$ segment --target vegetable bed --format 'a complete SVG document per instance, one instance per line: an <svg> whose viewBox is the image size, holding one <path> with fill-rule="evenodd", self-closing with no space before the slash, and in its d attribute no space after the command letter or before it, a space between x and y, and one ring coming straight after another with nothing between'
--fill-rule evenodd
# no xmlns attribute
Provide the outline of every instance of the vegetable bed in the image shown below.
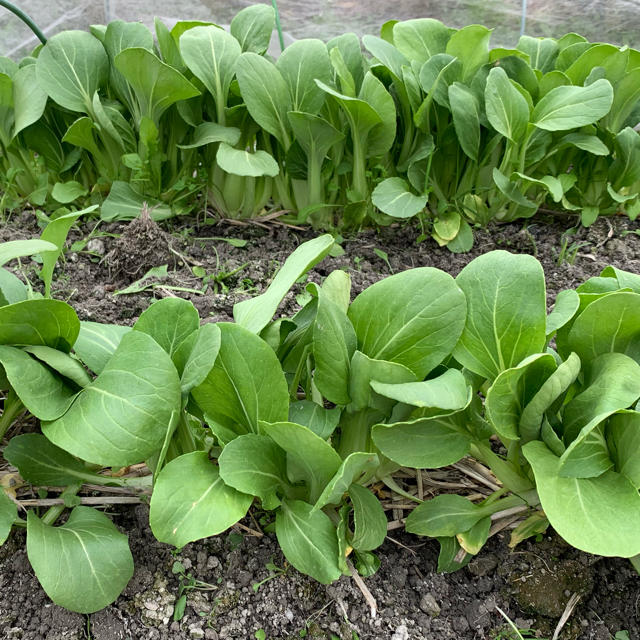
<svg viewBox="0 0 640 640"><path fill-rule="evenodd" d="M299 574L285 561L269 528L274 513L256 508L237 526L215 538L191 544L176 556L169 546L156 542L147 526L148 507L117 504L108 509L113 521L128 535L136 564L134 577L116 603L86 617L49 605L25 557L22 533L15 533L0 551L3 592L0 609L5 637L182 638L314 637L319 638L507 638L505 622L495 607L499 607L522 629L533 627L549 639L571 596L580 598L560 638L609 638L626 630L631 639L640 632L636 605L638 578L627 561L604 559L577 552L553 534L539 534L539 542L526 541L510 553L508 529L498 532L470 563L455 574L436 574L438 542L392 529L379 553L380 570L365 580L378 607L377 618L370 617L370 604L347 577L327 587ZM175 226L163 231L142 219L128 226L104 226L87 241L89 228L72 232L73 247L55 274L52 297L69 301L83 320L132 325L154 298L191 298L203 319L230 321L234 303L262 293L276 270L304 238L282 227L238 232L217 227ZM391 228L379 235L368 232L343 242L344 254L326 258L311 270L308 281L321 284L330 272L342 268L352 278L352 298L381 278L416 267L436 267L455 276L476 257L493 249L536 255L546 274L548 311L552 308L557 293L598 275L608 265L640 274L640 242L637 223L619 219L603 220L569 235L561 221L535 221L526 228L509 224L478 233L473 253L454 255L430 241L416 243L416 234ZM444 467L423 478L424 498L452 491L436 483L464 485L466 493L487 490L463 468ZM408 515L407 501L381 485L376 489L392 523ZM298 283L277 313L290 318L314 291ZM3 241L40 235L27 215L20 223L3 226L0 237ZM415 478L401 473L395 480L407 488L415 487ZM33 282L34 262L25 267ZM185 605L183 616L175 614L175 608ZM321 384L326 391L333 380ZM336 405L348 402L335 397ZM255 535L266 527L266 536Z"/></svg>

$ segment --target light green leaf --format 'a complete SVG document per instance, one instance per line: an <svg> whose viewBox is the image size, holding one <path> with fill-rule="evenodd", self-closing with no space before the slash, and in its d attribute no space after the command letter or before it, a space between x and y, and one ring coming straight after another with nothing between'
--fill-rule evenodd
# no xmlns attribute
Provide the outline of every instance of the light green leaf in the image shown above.
<svg viewBox="0 0 640 640"><path fill-rule="evenodd" d="M108 56L99 40L85 31L68 30L57 34L49 39L38 55L36 63L36 76L38 84L58 104L74 112L93 113L92 102L94 94L107 80L109 68Z"/></svg>
<svg viewBox="0 0 640 640"><path fill-rule="evenodd" d="M43 252L56 250L56 246L50 242L40 239L31 239L27 240L16 240L0 243L0 266L17 258L35 255Z"/></svg>
<svg viewBox="0 0 640 640"><path fill-rule="evenodd" d="M408 532L431 537L452 536L470 529L480 520L487 515L485 511L466 498L453 494L444 494L424 502L411 512L406 520L405 527Z"/></svg>
<svg viewBox="0 0 640 640"><path fill-rule="evenodd" d="M401 364L413 371L419 379L423 378L450 354L463 328L465 305L464 295L449 275L434 268L424 267L393 275L369 287L356 297L349 310L349 315L357 335L359 349L370 358Z"/></svg>
<svg viewBox="0 0 640 640"><path fill-rule="evenodd" d="M568 289L559 292L556 297L554 308L547 317L545 331L548 338L561 328L565 326L574 316L578 310L580 303L580 298L578 293L572 289Z"/></svg>
<svg viewBox="0 0 640 640"><path fill-rule="evenodd" d="M446 48L446 54L456 57L462 62L462 80L468 80L473 77L478 68L485 64L489 61L489 43L491 35L491 30L481 25L470 25L453 33L448 42Z"/></svg>
<svg viewBox="0 0 640 640"><path fill-rule="evenodd" d="M236 438L225 446L219 458L220 475L226 484L244 493L259 497L264 509L275 509L280 503L277 494L278 490L288 485L286 477L286 453L270 437L257 434L246 434Z"/></svg>
<svg viewBox="0 0 640 640"><path fill-rule="evenodd" d="M629 479L636 488L640 488L640 458L637 454L640 449L640 413L636 411L624 411L613 415L609 420L606 430L607 443L611 457L615 464L615 470Z"/></svg>
<svg viewBox="0 0 640 640"><path fill-rule="evenodd" d="M245 494L225 485L215 465L209 460L206 451L197 451L177 457L165 466L157 477L151 501L149 519L151 529L158 540L180 548L190 542L221 533L245 516L253 500L252 496Z"/></svg>
<svg viewBox="0 0 640 640"><path fill-rule="evenodd" d="M37 345L23 347L23 350L31 354L54 370L80 387L84 387L91 382L91 378L78 359L66 353L47 346Z"/></svg>
<svg viewBox="0 0 640 640"><path fill-rule="evenodd" d="M529 355L544 350L545 340L546 306L544 273L539 262L529 255L516 255L503 251L494 251L475 259L461 271L455 281L467 298L467 318L463 333L453 352L454 357L465 367L489 379L495 379L500 372L512 367Z"/></svg>
<svg viewBox="0 0 640 640"><path fill-rule="evenodd" d="M422 418L407 422L398 422L391 424L377 424L372 429L372 439L378 449L387 457L400 465L415 468L440 468L458 461L470 452L471 438L456 423L445 415L440 417Z"/></svg>
<svg viewBox="0 0 640 640"><path fill-rule="evenodd" d="M0 307L0 344L15 345L45 345L66 352L70 350L78 335L80 327L78 318L74 310L67 304L61 301L41 299L32 299Z"/></svg>
<svg viewBox="0 0 640 640"><path fill-rule="evenodd" d="M392 177L381 181L374 189L371 196L373 204L384 213L393 217L403 219L413 217L425 209L427 202L427 198L423 196L418 196L411 192L410 188L406 181L398 177Z"/></svg>
<svg viewBox="0 0 640 640"><path fill-rule="evenodd" d="M558 43L552 38L538 38L522 35L517 45L517 49L526 53L529 57L531 66L535 69L539 70L544 73L548 72L552 70L559 50Z"/></svg>
<svg viewBox="0 0 640 640"><path fill-rule="evenodd" d="M290 145L288 121L286 114L292 107L289 89L282 75L272 62L254 53L248 52L242 54L238 60L236 71L241 93L252 117L263 129L275 136L286 151Z"/></svg>
<svg viewBox="0 0 640 640"><path fill-rule="evenodd" d="M215 324L209 323L204 325L185 339L174 353L172 359L181 377L181 389L183 395L188 394L194 388L202 384L213 367L220 349L221 339L221 333L219 327Z"/></svg>
<svg viewBox="0 0 640 640"><path fill-rule="evenodd" d="M83 363L96 374L100 374L117 348L123 336L132 329L126 326L106 324L82 320L78 337L74 345L74 351Z"/></svg>
<svg viewBox="0 0 640 640"><path fill-rule="evenodd" d="M556 363L554 357L550 354L535 354L527 357L515 366L501 372L488 390L485 406L487 417L497 432L503 439L516 440L520 438L519 428L523 411L544 383L556 370Z"/></svg>
<svg viewBox="0 0 640 640"><path fill-rule="evenodd" d="M190 301L179 298L165 298L154 302L140 315L133 329L151 336L172 358L182 342L191 334L199 329L200 321L198 312Z"/></svg>
<svg viewBox="0 0 640 640"><path fill-rule="evenodd" d="M317 114L325 103L325 94L315 81L317 79L325 83L331 82L332 76L332 69L325 43L317 39L302 39L294 42L285 48L276 63L276 67L288 87L291 98L291 110Z"/></svg>
<svg viewBox="0 0 640 640"><path fill-rule="evenodd" d="M126 536L120 532L106 515L92 508L80 506L73 509L65 525L54 527L45 524L30 510L27 517L27 552L29 560L40 583L47 594L57 605L79 613L93 613L112 603L122 592L133 575L133 561Z"/></svg>
<svg viewBox="0 0 640 640"><path fill-rule="evenodd" d="M221 142L217 150L216 160L221 169L228 173L236 175L257 177L262 176L277 176L280 172L280 168L274 157L265 151L261 150L250 152L240 149L235 149L224 142Z"/></svg>
<svg viewBox="0 0 640 640"><path fill-rule="evenodd" d="M4 491L0 491L0 545L4 544L10 533L13 524L16 520L18 516L17 511L17 506L7 495Z"/></svg>
<svg viewBox="0 0 640 640"><path fill-rule="evenodd" d="M326 234L302 244L290 255L276 275L265 293L250 299L235 304L233 309L234 319L237 324L255 333L259 333L271 320L283 298L298 278L309 270L324 258L329 252L334 243L333 236Z"/></svg>
<svg viewBox="0 0 640 640"><path fill-rule="evenodd" d="M115 58L114 63L116 68L121 72L133 89L138 103L139 117L145 116L149 118L157 125L161 116L167 108L176 102L200 95L200 91L177 70L161 61L155 54L141 47L131 47L120 52Z"/></svg>
<svg viewBox="0 0 640 640"><path fill-rule="evenodd" d="M412 406L424 408L435 408L450 411L459 411L468 405L468 392L467 383L462 373L456 369L449 369L441 375L425 381L391 384L372 380L371 385L374 391L381 395Z"/></svg>
<svg viewBox="0 0 640 640"><path fill-rule="evenodd" d="M577 353L583 362L587 362L604 353L615 352L624 353L640 363L640 323L638 319L640 315L640 294L628 292L616 292L605 296L589 304L573 323L569 335L569 348Z"/></svg>
<svg viewBox="0 0 640 640"><path fill-rule="evenodd" d="M410 65L410 61L391 43L381 38L367 34L363 36L362 41L365 48L383 65L393 74L395 81L400 80L403 76L402 68Z"/></svg>
<svg viewBox="0 0 640 640"><path fill-rule="evenodd" d="M180 409L180 383L177 372L167 353L149 336L138 331L125 334L114 354L95 381L82 390L69 410L60 418L43 426L43 432L51 442L82 459L106 466L125 466L145 460L161 448L173 413Z"/></svg>
<svg viewBox="0 0 640 640"><path fill-rule="evenodd" d="M474 93L462 83L455 82L448 87L449 101L451 108L455 130L461 147L465 154L477 163L480 145L481 130L480 132L481 113L480 106Z"/></svg>
<svg viewBox="0 0 640 640"><path fill-rule="evenodd" d="M277 422L286 420L288 415L288 388L280 363L271 347L259 337L241 326L230 323L218 323L221 333L221 345L215 364L202 384L192 390L192 396L205 414L237 434L259 432L259 421Z"/></svg>
<svg viewBox="0 0 640 640"><path fill-rule="evenodd" d="M349 489L349 496L353 506L354 518L354 533L351 543L352 547L361 551L368 551L378 548L385 540L387 529L387 518L379 501L369 489L357 484L352 484Z"/></svg>
<svg viewBox="0 0 640 640"><path fill-rule="evenodd" d="M237 144L241 135L240 129L233 127L228 127L212 122L203 122L196 127L193 133L192 143L185 145L177 145L179 148L186 149L198 148L210 144L218 142L223 142L229 145L233 146Z"/></svg>
<svg viewBox="0 0 640 640"><path fill-rule="evenodd" d="M494 129L513 142L518 142L524 137L529 119L529 107L525 99L515 86L501 67L495 67L490 70L487 80L485 90L486 112L487 118Z"/></svg>
<svg viewBox="0 0 640 640"><path fill-rule="evenodd" d="M309 488L309 501L315 503L326 486L341 466L342 460L331 445L304 426L288 422L260 422L262 430L287 453L287 474L292 483L300 481L306 482Z"/></svg>
<svg viewBox="0 0 640 640"><path fill-rule="evenodd" d="M313 507L314 511L322 508L327 505L341 504L344 494L348 491L350 486L361 478L363 474L367 474L375 470L379 464L379 459L377 455L373 453L361 452L355 452L350 454L343 460L339 469L323 490L320 496Z"/></svg>
<svg viewBox="0 0 640 640"><path fill-rule="evenodd" d="M610 83L605 79L601 79L586 87L574 86L561 86L551 90L536 105L532 115L532 123L539 128L551 131L559 131L577 128L593 123L606 115L610 110L613 100L613 89Z"/></svg>
<svg viewBox="0 0 640 640"><path fill-rule="evenodd" d="M301 400L303 401L294 402L289 405L289 414L288 421L306 426L323 439L329 438L337 426L340 419L341 411L339 407L328 409L310 400Z"/></svg>
<svg viewBox="0 0 640 640"><path fill-rule="evenodd" d="M338 565L338 544L335 527L327 515L321 511L312 511L312 506L299 500L283 501L282 507L276 514L276 533L279 545L288 561L300 572L309 575L323 584L328 584L338 579L342 573Z"/></svg>
<svg viewBox="0 0 640 640"><path fill-rule="evenodd" d="M492 522L490 516L486 516L475 524L472 528L465 532L458 533L456 537L462 549L468 553L474 555L478 554L488 539Z"/></svg>
<svg viewBox="0 0 640 640"><path fill-rule="evenodd" d="M109 221L119 221L132 220L139 217L145 202L149 208L151 218L156 221L166 219L173 216L173 212L169 206L159 201L149 197L143 196L133 189L129 183L121 181L113 182L108 196L102 204L100 216L102 220Z"/></svg>
<svg viewBox="0 0 640 640"><path fill-rule="evenodd" d="M400 21L393 26L393 40L398 49L408 58L422 64L434 55L444 53L451 34L451 30L441 22L434 19L425 18Z"/></svg>
<svg viewBox="0 0 640 640"><path fill-rule="evenodd" d="M36 433L29 433L16 436L11 439L3 454L6 460L18 469L22 478L33 485L38 486L59 486L63 487L81 481L86 481L89 474L83 463L66 452L48 441L43 435Z"/></svg>
<svg viewBox="0 0 640 640"><path fill-rule="evenodd" d="M267 51L275 24L275 13L272 7L260 4L256 4L245 8L238 12L232 20L230 26L230 32L239 42L243 51L250 51L262 56Z"/></svg>
<svg viewBox="0 0 640 640"><path fill-rule="evenodd" d="M44 89L38 82L36 76L36 64L30 64L19 69L13 78L13 96L15 120L13 135L15 137L22 131L40 119L44 113L48 96Z"/></svg>
<svg viewBox="0 0 640 640"><path fill-rule="evenodd" d="M559 460L542 442L529 442L523 449L524 455L532 466L543 509L554 529L570 544L579 549L595 555L629 557L640 554L640 539L637 534L640 529L640 496L637 490L626 477L613 471L608 471L596 478L564 478L559 476Z"/></svg>
<svg viewBox="0 0 640 640"><path fill-rule="evenodd" d="M234 36L215 26L197 26L183 33L180 39L180 51L186 65L205 86L213 97L216 104L219 124L224 124L224 110L227 105L230 86L235 74L236 64L242 52L241 46Z"/></svg>

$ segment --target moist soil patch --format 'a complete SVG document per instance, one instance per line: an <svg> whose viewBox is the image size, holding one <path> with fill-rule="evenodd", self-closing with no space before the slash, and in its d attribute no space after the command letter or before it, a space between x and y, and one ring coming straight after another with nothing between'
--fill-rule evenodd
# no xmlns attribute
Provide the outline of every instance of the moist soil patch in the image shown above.
<svg viewBox="0 0 640 640"><path fill-rule="evenodd" d="M454 574L436 574L438 543L393 531L379 552L380 570L365 581L379 607L376 619L353 581L345 577L330 586L322 585L288 567L272 533L257 537L238 527L218 537L187 545L179 554L154 539L148 527L148 506L140 505L134 508L114 507L108 513L129 538L135 562L135 574L122 596L110 607L89 616L70 613L52 604L40 587L27 561L23 533L17 531L0 550L0 637L45 640L92 638L96 640L305 638L324 639L456 640L515 638L498 609L502 610L521 630L536 629L529 637L552 638L558 620L572 599L578 601L559 639L612 639L626 629L629 640L640 640L640 579L627 561L590 556L572 549L552 533L509 550L507 532L498 533L467 567ZM289 254L313 233L292 231L283 226L253 227L196 226L195 221L180 219L161 229L149 223L136 235L134 225L88 223L69 237L75 248L57 268L53 294L73 305L81 319L131 324L154 299L175 295L191 299L205 321L229 321L235 302L261 293ZM353 295L390 273L418 266L439 267L455 276L473 258L496 248L537 256L545 270L550 307L560 290L578 285L610 264L640 274L640 226L623 218L601 219L588 229L572 228L573 219L555 218L498 226L477 233L473 251L456 255L428 240L419 243L416 229L399 227L344 238L342 255L327 258L310 273L309 280L319 282L333 269L346 269L352 277ZM0 241L38 236L33 215L27 212L0 228ZM167 264L167 274L147 281L144 292L117 295L150 268ZM302 282L284 300L279 313L289 315L299 307L296 298L305 290ZM24 261L15 270L37 286L36 263ZM173 621L174 609L181 586L188 599L182 620ZM245 524L252 529L269 524L264 514L256 510ZM247 242L242 248L223 240L239 239Z"/></svg>

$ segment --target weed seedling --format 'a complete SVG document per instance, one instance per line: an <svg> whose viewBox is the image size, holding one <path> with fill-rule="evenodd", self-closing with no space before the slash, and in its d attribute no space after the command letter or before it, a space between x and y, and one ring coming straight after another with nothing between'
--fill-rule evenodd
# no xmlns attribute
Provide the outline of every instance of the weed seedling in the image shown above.
<svg viewBox="0 0 640 640"><path fill-rule="evenodd" d="M281 568L274 564L273 560L265 564L266 569L269 571L269 575L264 579L259 582L253 583L252 587L255 593L258 591L262 585L271 580L286 573L286 568Z"/></svg>
<svg viewBox="0 0 640 640"><path fill-rule="evenodd" d="M184 616L187 600L187 595L189 591L194 590L209 591L216 590L217 587L208 583L195 579L191 573L187 573L183 564L176 560L173 564L172 569L172 573L177 576L180 582L178 591L178 595L174 607L173 621L180 621Z"/></svg>
<svg viewBox="0 0 640 640"><path fill-rule="evenodd" d="M374 248L374 252L378 257L384 261L388 268L390 273L393 274L393 270L390 264L388 254L384 251L380 249L376 248Z"/></svg>

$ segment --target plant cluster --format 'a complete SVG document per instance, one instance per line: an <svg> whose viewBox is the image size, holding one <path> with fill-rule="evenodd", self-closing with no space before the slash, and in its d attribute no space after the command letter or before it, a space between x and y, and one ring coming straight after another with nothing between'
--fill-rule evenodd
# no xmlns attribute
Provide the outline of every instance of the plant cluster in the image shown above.
<svg viewBox="0 0 640 640"><path fill-rule="evenodd" d="M273 319L280 303L294 283L332 249L333 239L326 234L303 244L289 257L264 293L234 306L234 322L202 323L192 303L179 298L160 299L143 312L132 328L81 321L65 302L35 296L9 271L0 269L0 381L5 392L0 436L12 435L1 454L19 473L13 483L62 491L50 509L30 509L24 519L10 495L0 491L0 538L4 541L13 526L26 528L28 558L41 584L53 601L74 611L93 612L113 602L132 576L133 564L126 538L104 513L88 506L78 494L82 485L123 487L150 494L150 527L158 540L177 546L221 533L245 517L253 502L274 515L276 537L289 564L325 584L356 571L367 577L380 566L374 550L384 542L388 523L379 497L384 485L417 505L406 519L407 531L437 538L441 546L439 570L458 569L483 547L495 522L515 514L521 519L511 538L516 542L552 527L572 546L599 555L629 557L640 566L640 276L610 267L574 290L561 291L552 312L547 315L544 273L535 258L496 250L474 260L455 278L435 268L417 268L386 277L351 299L349 275L337 269L320 284L307 283L308 301L293 317ZM398 472L446 467L468 457L490 469L493 494L478 497L446 494L423 500L397 483ZM0 246L2 260L55 250L55 244L37 240ZM143 462L151 473L140 477L127 472ZM38 419L26 433L24 415Z"/></svg>
<svg viewBox="0 0 640 640"><path fill-rule="evenodd" d="M640 210L640 137L632 127L639 121L640 51L591 42L573 32L559 39L522 37L515 49L490 48L490 29L474 24L456 31L431 18L384 23L380 36L344 34L326 42L310 38L294 42L275 61L267 53L275 19L272 7L255 5L238 12L228 31L208 22L178 22L171 31L157 19L154 36L143 24L117 21L83 31L61 32L18 63L0 58L0 178L4 192L3 207L25 199L38 206L56 206L88 201L101 204L101 217L108 220L135 218L146 201L157 219L190 210L201 193L224 218L250 218L260 215L267 205L286 212L290 221L309 222L317 228L354 228L416 217L427 232L456 252L470 248L472 241L471 225L531 216L543 204L579 212L586 226L600 214L624 210L634 219Z"/></svg>

